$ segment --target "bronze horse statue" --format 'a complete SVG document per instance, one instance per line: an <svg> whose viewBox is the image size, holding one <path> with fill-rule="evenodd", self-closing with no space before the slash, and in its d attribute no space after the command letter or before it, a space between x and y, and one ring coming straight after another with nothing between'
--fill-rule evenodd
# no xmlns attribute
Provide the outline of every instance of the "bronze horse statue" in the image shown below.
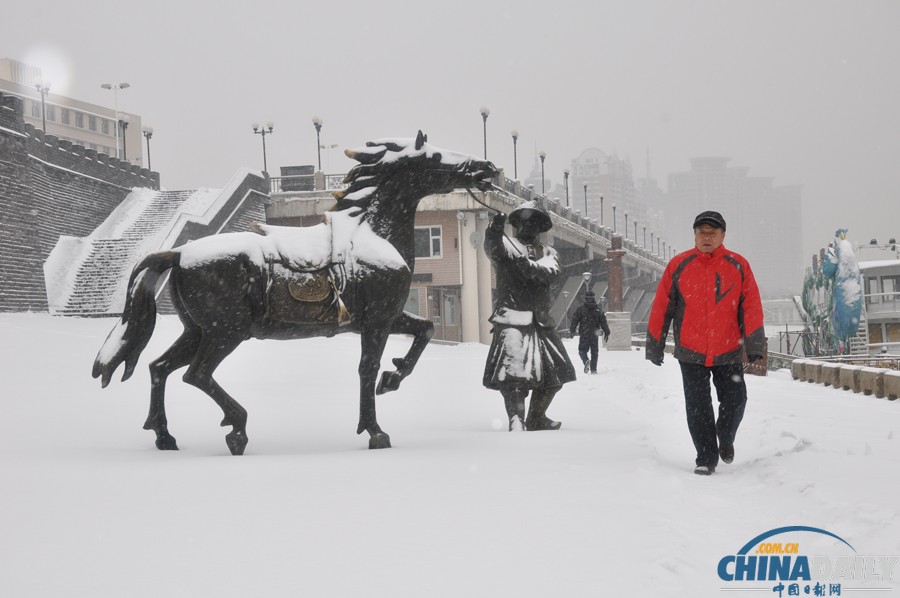
<svg viewBox="0 0 900 598"><path fill-rule="evenodd" d="M259 232L230 233L203 238L173 249L149 254L132 269L123 314L97 355L92 373L106 387L119 364L125 363L123 381L130 377L154 330L156 315L155 292L160 277L168 270L171 300L185 330L164 354L150 363L151 385L149 414L143 429L154 430L159 450L177 450L176 440L169 432L164 400L166 379L177 369L188 366L182 380L206 392L225 413L221 426L233 426L225 441L233 455L242 455L248 441L246 431L247 411L212 378L217 366L246 339L300 339L354 331L361 335L359 433L370 433L369 448L390 448L390 439L376 421L375 395L397 389L401 381L410 374L433 334L433 323L404 311L414 267L414 218L419 201L430 194L447 193L458 188L488 190L498 170L489 162L435 148L420 131L415 139L380 139L344 153L359 162L346 176L347 188L333 193L338 203L319 225L297 228L260 225ZM407 355L392 360L396 370L383 372L376 389L376 380L387 338L392 333L414 336Z"/></svg>

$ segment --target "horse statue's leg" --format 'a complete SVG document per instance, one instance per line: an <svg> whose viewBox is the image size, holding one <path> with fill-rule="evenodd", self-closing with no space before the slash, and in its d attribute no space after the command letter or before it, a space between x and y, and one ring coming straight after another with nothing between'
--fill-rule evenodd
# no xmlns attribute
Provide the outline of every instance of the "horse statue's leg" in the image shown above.
<svg viewBox="0 0 900 598"><path fill-rule="evenodd" d="M390 332L394 334L411 334L414 338L411 346L404 358L395 358L391 361L398 370L391 372L383 372L376 391L378 395L399 389L400 382L413 371L422 353L434 334L434 327L431 321L412 315L406 312L402 312L401 316L394 320Z"/></svg>
<svg viewBox="0 0 900 598"><path fill-rule="evenodd" d="M224 335L213 330L205 329L196 354L183 378L184 381L206 392L219 406L223 410L224 418L220 425L233 427L232 431L226 435L226 443L233 455L242 455L248 441L246 431L247 411L225 391L218 384L212 377L213 373L218 366L245 338L232 335Z"/></svg>
<svg viewBox="0 0 900 598"><path fill-rule="evenodd" d="M176 440L168 431L165 407L165 387L168 376L176 370L189 364L197 351L201 337L201 329L185 322L185 330L170 348L161 356L150 364L151 386L151 396L149 413L143 428L147 430L153 430L157 436L156 445L159 450L178 450Z"/></svg>
<svg viewBox="0 0 900 598"><path fill-rule="evenodd" d="M369 449L391 448L389 435L382 431L377 422L375 398L375 385L381 360L389 333L387 329L377 329L375 330L364 330L361 334L361 356L359 365L360 391L360 415L357 433L368 431L370 435Z"/></svg>

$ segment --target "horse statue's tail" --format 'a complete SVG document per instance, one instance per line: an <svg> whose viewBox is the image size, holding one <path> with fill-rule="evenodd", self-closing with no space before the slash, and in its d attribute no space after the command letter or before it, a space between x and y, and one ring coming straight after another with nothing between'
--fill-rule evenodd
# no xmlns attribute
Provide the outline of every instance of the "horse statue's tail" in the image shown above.
<svg viewBox="0 0 900 598"><path fill-rule="evenodd" d="M164 251L147 255L134 267L129 280L124 309L120 320L112 330L98 353L93 365L92 378L100 377L103 389L108 385L113 374L120 364L124 362L125 366L122 381L127 380L132 374L141 353L149 342L155 327L156 314L155 291L157 282L160 276L179 262L179 253L172 251Z"/></svg>

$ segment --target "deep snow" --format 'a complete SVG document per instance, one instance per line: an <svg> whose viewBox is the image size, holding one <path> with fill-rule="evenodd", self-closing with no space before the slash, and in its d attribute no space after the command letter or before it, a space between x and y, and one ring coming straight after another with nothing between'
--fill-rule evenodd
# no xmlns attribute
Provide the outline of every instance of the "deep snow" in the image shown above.
<svg viewBox="0 0 900 598"><path fill-rule="evenodd" d="M247 453L233 458L225 446L220 410L205 395L173 376L168 384L168 419L181 451L156 451L152 433L141 429L148 405L148 361L161 353L181 330L176 318L163 316L132 380L103 389L90 376L91 362L113 324L111 319L56 318L37 314L0 315L0 404L4 423L0 441L0 596L220 596L728 596L733 589L754 587L772 597L772 583L730 585L716 577L717 562L763 531L787 525L819 526L846 539L861 554L900 555L900 404L791 380L786 370L748 379L750 401L736 444L736 460L708 478L692 475L693 451L686 427L678 366L669 356L662 369L650 365L640 352L601 352L599 372L564 387L548 414L564 423L560 432L507 433L500 394L480 387L486 345L429 345L415 373L394 393L378 398L380 424L391 436L394 449L369 452L365 436L356 436L359 339L354 335L305 341L244 343L221 367L216 378L249 410ZM410 340L393 336L383 362L406 352ZM900 595L897 570L892 581L869 585L889 589L876 595ZM851 592L845 583L843 596L872 596L872 592ZM577 364L576 341L565 341Z"/></svg>

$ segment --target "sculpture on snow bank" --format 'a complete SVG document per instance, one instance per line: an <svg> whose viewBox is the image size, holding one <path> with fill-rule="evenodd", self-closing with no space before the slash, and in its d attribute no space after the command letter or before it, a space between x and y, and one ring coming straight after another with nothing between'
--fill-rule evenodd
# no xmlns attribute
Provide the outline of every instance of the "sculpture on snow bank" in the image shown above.
<svg viewBox="0 0 900 598"><path fill-rule="evenodd" d="M433 147L420 131L416 139L382 139L367 143L365 148L344 152L360 163L347 174L348 189L334 193L339 203L320 225L303 228L259 226L261 234L232 233L203 238L174 249L150 254L135 266L130 279L123 315L100 350L91 372L106 387L119 364L125 363L123 381L130 377L154 330L156 311L154 293L158 279L169 270L172 302L184 326L184 332L164 354L150 364L151 386L150 412L143 428L155 431L159 450L177 449L175 438L168 431L164 399L166 378L173 372L188 365L184 380L206 392L224 412L223 426L233 426L225 441L233 455L242 455L247 443L246 410L212 379L216 367L247 338L300 339L355 331L361 335L359 433L370 433L369 448L390 448L390 438L376 422L375 395L397 389L403 379L411 373L434 332L432 322L404 312L414 265L414 216L419 201L426 196L464 188L489 189L497 170L491 163ZM387 338L390 333L411 334L414 340L406 356L392 360L398 370L383 373L376 389L377 374Z"/></svg>

